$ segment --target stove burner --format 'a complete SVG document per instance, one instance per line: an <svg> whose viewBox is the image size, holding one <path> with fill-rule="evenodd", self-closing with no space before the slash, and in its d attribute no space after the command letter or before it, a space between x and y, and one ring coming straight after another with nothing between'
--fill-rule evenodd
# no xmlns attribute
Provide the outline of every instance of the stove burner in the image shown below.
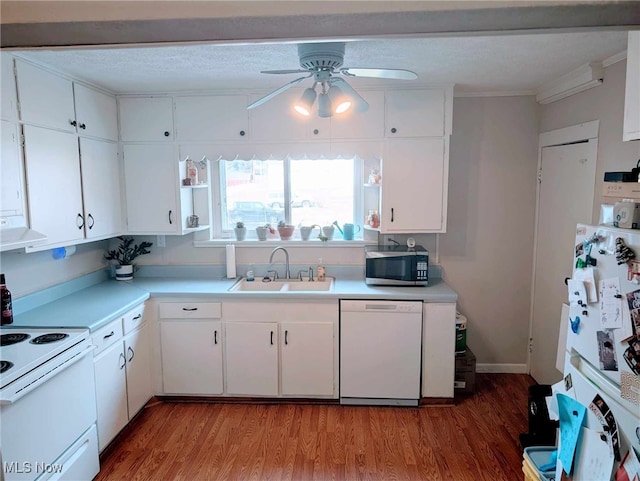
<svg viewBox="0 0 640 481"><path fill-rule="evenodd" d="M14 364L8 361L2 360L0 360L0 373L3 373L11 368Z"/></svg>
<svg viewBox="0 0 640 481"><path fill-rule="evenodd" d="M45 344L59 341L68 337L70 335L63 333L47 333L49 334L44 334L37 337L31 340L30 343L35 344Z"/></svg>
<svg viewBox="0 0 640 481"><path fill-rule="evenodd" d="M21 333L11 333L9 334L4 334L0 335L0 346L7 346L18 343L30 338L29 334Z"/></svg>

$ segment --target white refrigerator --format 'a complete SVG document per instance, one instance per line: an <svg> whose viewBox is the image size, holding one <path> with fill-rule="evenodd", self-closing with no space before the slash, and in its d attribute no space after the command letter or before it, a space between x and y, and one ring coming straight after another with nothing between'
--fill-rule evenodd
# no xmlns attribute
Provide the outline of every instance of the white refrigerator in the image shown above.
<svg viewBox="0 0 640 481"><path fill-rule="evenodd" d="M624 465L631 474L629 480L634 481L633 472L638 469L636 459L640 454L640 231L579 224L576 231L572 278L566 280L570 307L567 325L564 381L559 388L559 392L578 402L586 408L575 449L570 478L562 474L562 462L557 463L556 480L590 481L625 480L620 465ZM565 433L561 428L559 442L561 455L563 440L571 439L572 435L565 423Z"/></svg>

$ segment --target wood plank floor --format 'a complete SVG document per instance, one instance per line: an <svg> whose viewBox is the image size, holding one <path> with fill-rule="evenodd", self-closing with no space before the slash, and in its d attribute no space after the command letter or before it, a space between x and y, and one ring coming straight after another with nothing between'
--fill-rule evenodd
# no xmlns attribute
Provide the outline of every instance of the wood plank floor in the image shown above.
<svg viewBox="0 0 640 481"><path fill-rule="evenodd" d="M523 479L518 433L527 431L527 408L528 386L535 382L527 375L508 374L477 374L477 394L457 399L455 406L423 406L418 408L356 407L333 405L273 404L235 404L151 402L103 454L101 470L95 481L118 480L206 481L291 480L307 481L342 480L512 481Z"/></svg>

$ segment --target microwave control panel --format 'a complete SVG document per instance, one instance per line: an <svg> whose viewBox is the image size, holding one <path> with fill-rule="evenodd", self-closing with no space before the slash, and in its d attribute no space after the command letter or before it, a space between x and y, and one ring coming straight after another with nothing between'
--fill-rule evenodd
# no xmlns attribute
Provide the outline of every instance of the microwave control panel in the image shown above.
<svg viewBox="0 0 640 481"><path fill-rule="evenodd" d="M417 269L417 280L427 280L428 278L428 263L423 261L422 262L418 262L416 265Z"/></svg>

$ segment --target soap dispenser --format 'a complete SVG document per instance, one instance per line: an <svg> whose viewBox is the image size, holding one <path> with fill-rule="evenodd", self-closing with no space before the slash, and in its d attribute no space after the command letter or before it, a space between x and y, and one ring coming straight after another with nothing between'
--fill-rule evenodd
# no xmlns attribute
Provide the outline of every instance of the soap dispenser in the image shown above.
<svg viewBox="0 0 640 481"><path fill-rule="evenodd" d="M317 268L317 280L320 281L325 281L326 271L325 273L325 268L322 261L322 258L319 258L319 260Z"/></svg>

